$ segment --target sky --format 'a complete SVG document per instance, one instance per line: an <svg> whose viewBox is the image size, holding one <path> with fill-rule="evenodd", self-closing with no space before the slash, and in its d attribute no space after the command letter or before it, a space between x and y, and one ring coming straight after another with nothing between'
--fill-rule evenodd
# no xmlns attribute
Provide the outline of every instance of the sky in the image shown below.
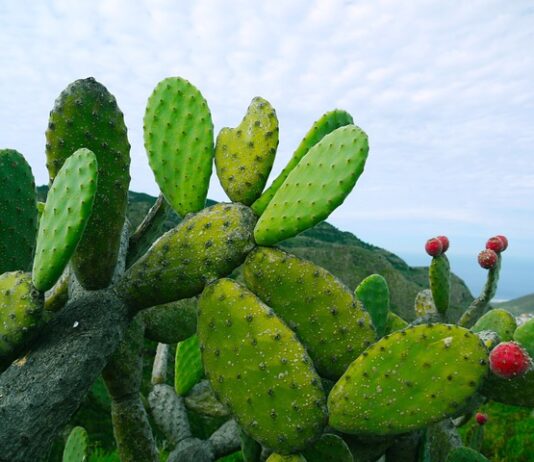
<svg viewBox="0 0 534 462"><path fill-rule="evenodd" d="M370 151L364 174L345 203L332 214L328 221L370 243L397 253L411 264L429 264L423 245L429 237L445 233L452 243L448 253L454 271L464 278L474 293L479 291L486 274L475 261L488 236L506 234L511 244L504 257L501 285L496 297L506 299L534 292L534 34L534 2L527 1L399 1L275 0L267 1L77 0L0 0L0 146L20 150L31 164L37 184L48 183L44 151L44 133L55 98L71 81L93 75L115 95L124 114L132 147L131 189L156 195L158 190L143 147L142 120L147 98L159 81L168 76L182 76L199 88L210 105L216 132L222 127L238 125L252 97L262 96L275 107L280 123L280 144L271 179L282 169L308 128L325 112L335 108L347 109L369 137ZM208 195L215 200L227 199L214 174Z"/></svg>

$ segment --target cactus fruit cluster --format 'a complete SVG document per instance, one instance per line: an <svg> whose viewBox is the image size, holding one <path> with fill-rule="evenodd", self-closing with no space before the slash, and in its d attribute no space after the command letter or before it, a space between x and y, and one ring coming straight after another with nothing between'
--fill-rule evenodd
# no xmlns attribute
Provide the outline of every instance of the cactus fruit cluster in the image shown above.
<svg viewBox="0 0 534 462"><path fill-rule="evenodd" d="M488 310L496 289L502 253L509 244L503 235L489 239L481 265L489 270L484 290L458 320L451 313L451 267L446 256L450 241L443 235L429 240L424 247L430 256L429 287L414 299L414 321L409 323L394 312L386 276L372 273L351 288L317 265L275 246L325 219L347 198L364 169L369 149L367 136L344 110L333 110L323 115L307 133L282 173L265 189L277 150L279 125L275 110L266 99L255 97L237 128L222 128L215 142L211 111L199 90L186 80L174 76L159 83L148 100L144 121L145 149L162 195L133 234L125 217L129 179L129 143L123 117L115 99L103 85L90 78L74 82L58 97L48 123L46 153L51 185L45 205L37 206L31 170L19 152L0 150L0 177L5 185L0 194L0 367L0 394L14 386L9 380L25 368L47 367L38 363L40 349L52 349L62 342L53 336L62 325L65 338L83 339L92 356L86 362L74 360L53 386L54 407L76 396L61 420L35 432L47 443L68 420L87 391L76 373L96 378L101 372L111 397L114 433L122 460L156 461L158 457L147 407L171 450L167 461L212 461L224 456L247 462L374 461L385 453L387 460L421 460L407 454L441 454L436 461L483 460L476 450L462 447L451 419L471 415L486 398L534 408L534 374L529 356L534 348L533 323L518 328L512 316L503 310ZM12 440L8 460L38 460L36 442L12 423L0 427L0 445ZM101 340L106 354L99 354L100 345L88 343L97 320L75 310L103 304L113 313L118 328ZM159 342L148 405L141 400L143 338ZM231 202L205 207L213 162L220 181ZM75 460L88 442L83 430L75 429L67 443L64 460ZM166 383L170 344L176 344L174 387ZM212 424L211 436L195 435L190 416ZM183 220L163 235L163 223L172 208ZM0 415L16 414L5 401L0 400ZM41 396L24 408L46 400Z"/></svg>

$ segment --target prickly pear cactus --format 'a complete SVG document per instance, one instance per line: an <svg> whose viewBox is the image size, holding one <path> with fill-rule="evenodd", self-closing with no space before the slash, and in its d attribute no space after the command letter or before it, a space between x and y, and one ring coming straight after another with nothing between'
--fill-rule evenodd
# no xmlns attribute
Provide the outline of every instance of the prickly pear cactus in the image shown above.
<svg viewBox="0 0 534 462"><path fill-rule="evenodd" d="M191 297L200 293L206 284L230 273L243 262L246 256L254 248L253 229L257 219L249 208L239 204L225 204L221 203L208 208L183 220L178 226L165 234L153 244L149 251L130 268L118 285L117 291L129 304L139 309Z"/></svg>
<svg viewBox="0 0 534 462"><path fill-rule="evenodd" d="M185 396L191 389L194 385L200 381L204 373L201 360L200 344L197 336L194 335L188 339L177 343L175 362L175 389L178 395Z"/></svg>
<svg viewBox="0 0 534 462"><path fill-rule="evenodd" d="M331 391L328 401L331 427L346 433L384 435L403 433L420 428L451 415L460 410L478 389L487 373L487 350L476 335L461 327L444 324L427 324L408 328L385 337L370 347L353 362Z"/></svg>
<svg viewBox="0 0 534 462"><path fill-rule="evenodd" d="M104 288L109 285L117 262L120 240L125 217L128 197L130 154L130 148L123 116L114 98L104 86L91 77L73 82L60 94L50 115L46 138L47 166L51 182L55 180L64 162L78 149L87 148L96 154L98 165L98 186L91 216L83 236L73 257L73 268L78 279L84 288L91 290Z"/></svg>
<svg viewBox="0 0 534 462"><path fill-rule="evenodd" d="M489 460L477 451L471 448L467 447L460 447L452 450L449 454L447 458L447 462L490 462Z"/></svg>
<svg viewBox="0 0 534 462"><path fill-rule="evenodd" d="M354 458L350 450L341 437L333 434L323 434L321 438L314 443L302 453L307 462L354 462Z"/></svg>
<svg viewBox="0 0 534 462"><path fill-rule="evenodd" d="M506 404L517 406L534 407L534 369L530 368L524 375L509 379L499 377L491 373L483 384L480 392L489 399Z"/></svg>
<svg viewBox="0 0 534 462"><path fill-rule="evenodd" d="M205 206L214 153L213 138L213 125L210 111L206 101L198 89L186 80L178 77L171 77L163 80L157 85L148 100L144 120L144 141L150 164L160 189L169 203L177 213L183 217L192 212L197 212Z"/></svg>
<svg viewBox="0 0 534 462"><path fill-rule="evenodd" d="M390 300L389 289L386 281L380 274L372 274L362 281L355 290L355 296L362 302L364 307L370 315L379 338L385 335L390 304Z"/></svg>
<svg viewBox="0 0 534 462"><path fill-rule="evenodd" d="M526 349L530 357L534 359L534 319L530 319L516 329L513 335L513 339Z"/></svg>
<svg viewBox="0 0 534 462"><path fill-rule="evenodd" d="M438 312L433 300L432 293L430 289L424 289L416 295L414 307L415 313L417 317L423 317L427 315L431 315Z"/></svg>
<svg viewBox="0 0 534 462"><path fill-rule="evenodd" d="M441 255L433 257L429 270L429 277L430 287L432 294L433 301L438 312L444 314L447 310L449 306L450 296L450 265L448 259L445 254L441 254Z"/></svg>
<svg viewBox="0 0 534 462"><path fill-rule="evenodd" d="M364 310L360 302L355 300L351 291L329 272L314 264L279 249L264 247L259 247L249 254L244 266L244 278L248 287L276 312L297 335L306 347L319 373L323 376L334 379L339 378L354 359L377 338L368 313Z"/></svg>
<svg viewBox="0 0 534 462"><path fill-rule="evenodd" d="M28 271L31 267L34 250L37 221L37 211L34 178L30 167L22 155L17 151L10 149L0 149L0 274L13 271Z"/></svg>
<svg viewBox="0 0 534 462"><path fill-rule="evenodd" d="M88 435L86 431L83 427L78 426L73 428L69 435L64 449L62 461L65 462L86 462L88 459Z"/></svg>
<svg viewBox="0 0 534 462"><path fill-rule="evenodd" d="M399 330L405 329L408 325L406 321L396 314L390 311L387 318L387 323L385 333L387 335Z"/></svg>
<svg viewBox="0 0 534 462"><path fill-rule="evenodd" d="M268 458L266 462L307 462L303 455L299 454L283 455L276 453L272 453Z"/></svg>
<svg viewBox="0 0 534 462"><path fill-rule="evenodd" d="M70 258L74 252L90 217L97 187L97 165L96 156L89 150L81 148L66 160L55 179L48 194L44 210L40 220L36 251L32 274L34 286L41 291L45 291L51 288L60 277Z"/></svg>
<svg viewBox="0 0 534 462"><path fill-rule="evenodd" d="M352 189L363 171L368 152L368 136L359 128L353 125L347 125L333 131L312 147L289 174L280 188L269 203L260 218L254 232L256 242L260 245L271 245L298 234L327 218L330 213L343 202Z"/></svg>
<svg viewBox="0 0 534 462"><path fill-rule="evenodd" d="M501 341L508 341L512 339L517 326L515 319L511 313L503 309L494 309L489 311L480 318L471 329L474 332L479 332L487 330L493 331L497 333Z"/></svg>
<svg viewBox="0 0 534 462"><path fill-rule="evenodd" d="M199 301L198 333L201 345L204 368L214 390L224 404L228 406L244 431L260 443L280 453L287 454L299 451L319 437L326 422L325 397L320 380L305 349L295 337L292 331L275 315L273 311L243 286L229 279L222 279L206 287Z"/></svg>
<svg viewBox="0 0 534 462"><path fill-rule="evenodd" d="M274 161L278 144L278 121L275 111L268 101L257 96L252 101L248 108L245 116L239 125L233 129L224 127L220 132L217 138L215 152L215 163L219 179L223 188L230 199L234 202L240 202L246 205L252 204L260 195L266 183Z"/></svg>
<svg viewBox="0 0 534 462"><path fill-rule="evenodd" d="M5 273L0 276L0 370L12 356L29 342L43 323L43 295L35 290L32 284L31 274L18 271Z"/></svg>
<svg viewBox="0 0 534 462"><path fill-rule="evenodd" d="M325 114L318 120L313 125L303 139L294 153L290 161L277 178L273 182L271 186L252 204L252 209L259 215L261 215L275 194L285 181L290 173L313 146L317 144L322 138L336 129L346 125L353 124L353 119L351 115L345 111L336 109Z"/></svg>

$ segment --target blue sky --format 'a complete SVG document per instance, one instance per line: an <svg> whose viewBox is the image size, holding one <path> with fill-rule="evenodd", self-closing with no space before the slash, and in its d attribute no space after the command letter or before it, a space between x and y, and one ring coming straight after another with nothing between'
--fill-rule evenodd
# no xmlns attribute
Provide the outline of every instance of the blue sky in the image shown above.
<svg viewBox="0 0 534 462"><path fill-rule="evenodd" d="M477 268L475 257L490 235L504 233L511 239L503 271L504 284L498 295L503 299L534 291L534 52L534 4L530 1L308 1L205 1L137 0L46 1L0 0L0 146L16 148L28 157L39 184L48 181L44 161L44 135L48 114L58 93L72 80L92 75L108 87L125 113L132 147L132 189L156 194L157 189L144 152L142 137L142 118L147 97L160 79L172 75L183 76L195 84L209 101L216 129L238 124L252 97L263 96L275 106L280 122L280 147L272 176L278 173L315 119L334 107L346 109L369 135L371 151L365 171L352 194L330 219L336 226L353 232L365 241L390 249L412 263L426 263L422 248L427 237L446 233L451 241L450 256L455 270L477 291L485 274ZM224 201L225 197L214 176L209 196Z"/></svg>

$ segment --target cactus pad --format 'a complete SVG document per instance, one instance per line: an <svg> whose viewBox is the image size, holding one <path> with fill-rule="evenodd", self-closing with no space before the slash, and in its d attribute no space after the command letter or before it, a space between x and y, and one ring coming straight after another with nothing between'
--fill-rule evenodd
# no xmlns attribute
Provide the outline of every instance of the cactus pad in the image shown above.
<svg viewBox="0 0 534 462"><path fill-rule="evenodd" d="M218 135L215 150L215 162L217 174L226 193L233 202L240 202L246 205L252 204L260 195L266 183L274 161L278 144L278 121L274 110L268 101L257 96L252 101L243 120L235 129L223 128Z"/></svg>
<svg viewBox="0 0 534 462"><path fill-rule="evenodd" d="M317 144L322 138L336 129L346 125L353 124L353 117L345 111L336 109L325 114L318 120L313 125L301 142L287 165L266 191L252 205L252 209L259 215L261 215L275 194L285 181L289 174L297 165L313 146Z"/></svg>
<svg viewBox="0 0 534 462"><path fill-rule="evenodd" d="M9 359L29 342L43 322L43 296L32 287L31 274L18 271L5 273L0 276L0 370L3 363Z"/></svg>
<svg viewBox="0 0 534 462"><path fill-rule="evenodd" d="M448 259L445 254L433 257L429 270L429 279L433 302L438 312L445 313L449 306L450 296L450 265Z"/></svg>
<svg viewBox="0 0 534 462"><path fill-rule="evenodd" d="M530 357L534 359L534 319L532 318L520 326L516 329L513 335L513 339L526 349Z"/></svg>
<svg viewBox="0 0 534 462"><path fill-rule="evenodd" d="M202 356L205 372L222 403L228 406L245 432L262 444L280 453L286 454L301 450L320 435L326 422L325 396L319 378L305 349L295 337L293 332L265 305L255 295L239 284L229 279L222 279L206 287L199 301L198 333L201 345Z"/></svg>
<svg viewBox="0 0 534 462"><path fill-rule="evenodd" d="M89 444L88 439L88 435L86 431L83 427L78 426L73 428L69 435L64 449L62 462L86 462L88 459L88 448Z"/></svg>
<svg viewBox="0 0 534 462"><path fill-rule="evenodd" d="M32 274L34 286L41 291L45 291L51 288L60 277L69 260L74 252L91 214L94 199L97 188L97 165L96 156L89 150L81 148L66 160L56 177L48 193L46 205L40 220L36 251Z"/></svg>
<svg viewBox="0 0 534 462"><path fill-rule="evenodd" d="M517 326L514 316L504 309L494 309L489 311L480 318L471 329L474 332L480 332L486 330L492 331L498 334L501 342L506 342L512 340Z"/></svg>
<svg viewBox="0 0 534 462"><path fill-rule="evenodd" d="M484 382L481 393L489 399L506 404L517 406L524 406L534 408L534 369L531 368L523 375L509 379L501 378L494 374L490 374Z"/></svg>
<svg viewBox="0 0 534 462"><path fill-rule="evenodd" d="M213 140L213 125L210 111L206 101L198 89L186 80L178 77L171 77L163 80L157 85L148 100L144 120L144 141L150 164L160 189L169 203L177 213L183 217L191 212L196 212L204 208L212 169L214 151Z"/></svg>
<svg viewBox="0 0 534 462"><path fill-rule="evenodd" d="M303 451L303 455L307 462L354 462L354 458L349 448L342 438L333 434L323 434L321 438L310 446L310 447Z"/></svg>
<svg viewBox="0 0 534 462"><path fill-rule="evenodd" d="M264 247L259 247L248 255L244 268L244 278L248 287L276 312L297 335L306 347L319 373L323 376L334 379L339 378L354 359L377 338L369 315L355 298L349 289L330 273L321 267L279 249Z"/></svg>
<svg viewBox="0 0 534 462"><path fill-rule="evenodd" d="M355 296L362 302L364 307L370 315L379 338L385 335L390 304L390 298L389 289L386 281L380 274L372 274L363 280L358 286L355 291Z"/></svg>
<svg viewBox="0 0 534 462"><path fill-rule="evenodd" d="M206 284L220 277L226 276L242 263L254 246L252 233L256 219L251 209L239 204L224 204L220 203L193 215L188 216L176 227L159 238L142 258L132 265L118 285L117 291L129 304L140 309L194 296L201 292Z"/></svg>
<svg viewBox="0 0 534 462"><path fill-rule="evenodd" d="M490 462L487 458L477 451L471 448L467 447L457 447L450 452L447 457L446 462Z"/></svg>
<svg viewBox="0 0 534 462"><path fill-rule="evenodd" d="M182 341L177 344L175 360L175 390L178 395L185 396L191 389L191 388L201 380L204 373L201 360L201 355L199 341L197 336L193 335L189 339Z"/></svg>
<svg viewBox="0 0 534 462"><path fill-rule="evenodd" d="M290 173L284 183L276 193L261 216L254 232L256 242L260 245L271 245L294 236L327 218L331 212L339 206L350 192L363 171L368 152L368 144L367 135L357 127L350 125L338 129L327 135L315 145L310 150Z"/></svg>
<svg viewBox="0 0 534 462"><path fill-rule="evenodd" d="M399 330L406 328L409 323L396 314L390 311L388 314L385 334L387 335Z"/></svg>
<svg viewBox="0 0 534 462"><path fill-rule="evenodd" d="M26 271L30 270L34 250L37 222L37 211L34 178L30 167L20 152L9 149L0 149L0 156L0 274L12 271Z"/></svg>
<svg viewBox="0 0 534 462"><path fill-rule="evenodd" d="M60 94L50 115L46 138L47 167L51 181L55 179L64 162L77 150L84 147L90 150L96 155L98 164L98 186L93 206L93 210L85 231L73 257L73 270L83 287L90 290L108 287L113 274L118 256L120 240L126 212L129 182L130 148L123 116L114 98L103 85L91 78L74 81Z"/></svg>
<svg viewBox="0 0 534 462"><path fill-rule="evenodd" d="M417 429L456 413L477 390L487 372L487 350L477 336L464 328L445 324L427 324L408 328L385 337L370 347L354 361L332 390L329 397L330 425L336 429L347 433L385 435L402 433Z"/></svg>
<svg viewBox="0 0 534 462"><path fill-rule="evenodd" d="M307 462L303 455L299 454L283 455L277 453L273 453L267 458L266 462Z"/></svg>

